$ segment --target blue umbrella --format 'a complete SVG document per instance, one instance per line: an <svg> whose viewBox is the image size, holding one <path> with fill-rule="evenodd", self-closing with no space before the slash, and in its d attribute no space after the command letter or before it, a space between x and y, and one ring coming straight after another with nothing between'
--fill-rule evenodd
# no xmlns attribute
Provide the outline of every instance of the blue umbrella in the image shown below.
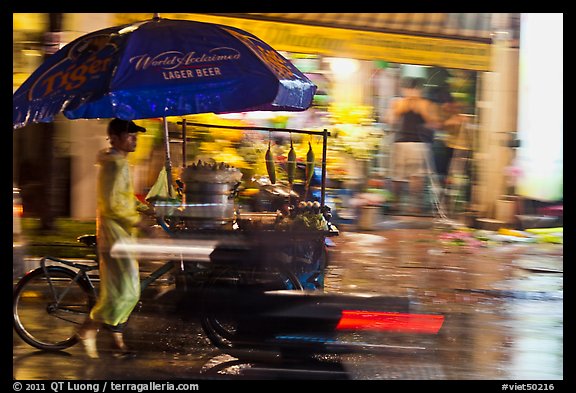
<svg viewBox="0 0 576 393"><path fill-rule="evenodd" d="M248 32L229 26L191 21L166 19L155 16L153 19L104 29L87 34L69 43L47 59L22 85L13 95L13 128L19 128L31 123L51 122L56 114L63 113L68 119L111 118L115 117L127 120L205 113L227 113L262 110L285 111L303 111L311 105L317 87L294 66L266 43Z"/></svg>

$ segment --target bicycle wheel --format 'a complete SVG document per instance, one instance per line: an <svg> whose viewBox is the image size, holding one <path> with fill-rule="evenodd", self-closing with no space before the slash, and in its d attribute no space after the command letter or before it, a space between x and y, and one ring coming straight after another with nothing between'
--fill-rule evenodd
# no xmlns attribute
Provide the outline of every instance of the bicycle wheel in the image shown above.
<svg viewBox="0 0 576 393"><path fill-rule="evenodd" d="M220 285L240 291L245 290L271 290L278 289L303 290L303 286L292 272L286 269L272 270L268 270L264 271L256 269L252 270L243 270L225 269L218 272L215 272L211 280L206 284L212 291ZM244 336L238 329L238 322L234 315L231 315L225 312L220 312L203 307L201 318L201 325L206 335L212 344L230 354L235 355L239 354L233 350L254 347L253 340Z"/></svg>
<svg viewBox="0 0 576 393"><path fill-rule="evenodd" d="M13 295L13 316L14 328L18 335L28 344L42 350L62 350L73 345L78 341L75 335L78 325L82 323L95 302L95 297L87 281L81 278L74 281L76 273L69 269L59 266L46 266L46 271L41 267L24 276L15 287Z"/></svg>

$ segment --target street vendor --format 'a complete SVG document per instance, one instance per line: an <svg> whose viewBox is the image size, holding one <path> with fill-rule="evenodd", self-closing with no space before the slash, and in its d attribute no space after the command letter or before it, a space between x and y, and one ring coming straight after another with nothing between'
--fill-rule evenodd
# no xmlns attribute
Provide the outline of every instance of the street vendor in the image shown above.
<svg viewBox="0 0 576 393"><path fill-rule="evenodd" d="M153 209L140 201L135 197L127 155L136 149L138 133L147 131L131 121L113 119L108 126L108 136L111 147L98 153L97 204L97 235L100 277L100 286L99 297L89 316L78 332L78 337L84 345L87 355L92 358L97 358L96 336L100 327L105 326L111 331L118 351L117 355L123 357L134 355L128 349L124 341L123 328L140 297L139 265L137 260L129 256L118 258L111 258L110 248L117 242L131 242L138 229L145 230L146 226L140 213L153 214Z"/></svg>

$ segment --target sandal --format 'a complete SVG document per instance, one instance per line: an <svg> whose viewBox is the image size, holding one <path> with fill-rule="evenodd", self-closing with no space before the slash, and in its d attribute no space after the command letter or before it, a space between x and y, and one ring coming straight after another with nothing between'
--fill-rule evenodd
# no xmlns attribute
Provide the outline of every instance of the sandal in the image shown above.
<svg viewBox="0 0 576 393"><path fill-rule="evenodd" d="M128 348L124 342L123 333L120 331L113 331L112 334L117 351L112 355L116 358L121 359L125 359L134 358L136 355L136 353Z"/></svg>

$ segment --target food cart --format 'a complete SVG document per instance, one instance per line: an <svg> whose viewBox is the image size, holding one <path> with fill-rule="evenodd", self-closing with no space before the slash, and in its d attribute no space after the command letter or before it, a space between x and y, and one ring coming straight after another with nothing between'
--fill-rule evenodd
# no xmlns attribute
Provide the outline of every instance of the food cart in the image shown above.
<svg viewBox="0 0 576 393"><path fill-rule="evenodd" d="M183 158L180 179L169 179L172 172L170 157L167 156L167 184L177 183L181 185L180 199L171 194L165 199L155 199L154 203L158 222L171 238L201 242L212 241L213 249L206 259L189 259L180 263L176 279L176 288L189 294L197 290L202 292L198 299L211 299L215 296L237 297L240 293L255 293L273 290L295 290L322 291L324 286L324 275L327 262L326 238L338 235L338 230L330 221L330 209L325 203L326 181L326 155L329 132L281 128L246 127L190 123L184 119L177 123L183 127L180 139L183 157L187 157L187 127L216 127L271 132L296 133L321 136L323 141L322 157L319 163L322 169L320 201L304 201L301 197L287 198L285 208L272 212L245 212L238 206L236 198L242 175L239 170L223 162L198 162L188 163ZM230 312L217 312L222 309L212 301L202 305L203 325L212 341L219 346L223 345L222 336L233 340L236 327L230 328L231 322L223 323L224 315L230 319ZM207 296L207 290L213 295Z"/></svg>
<svg viewBox="0 0 576 393"><path fill-rule="evenodd" d="M325 238L338 235L338 230L330 221L330 208L325 204L327 139L331 135L327 130L319 131L279 128L246 127L188 123L185 119L177 124L182 125L181 143L182 157L186 157L187 126L214 127L264 131L273 133L280 132L296 133L321 136L323 140L322 158L320 164L322 169L320 201L303 201L302 197L288 198L284 210L271 212L243 212L236 202L237 191L242 179L242 172L224 162L209 163L200 161L189 164L183 159L181 175L178 183L182 185L180 200L171 195L164 200L154 200L159 223L165 231L175 238L198 239L217 238L222 240L220 247L211 257L211 263L231 263L242 256L242 260L233 263L244 263L267 269L282 270L289 282L284 285L284 289L322 289L326 261ZM170 163L167 169L168 183L172 184ZM231 249L234 245L236 252L224 252L224 248Z"/></svg>

